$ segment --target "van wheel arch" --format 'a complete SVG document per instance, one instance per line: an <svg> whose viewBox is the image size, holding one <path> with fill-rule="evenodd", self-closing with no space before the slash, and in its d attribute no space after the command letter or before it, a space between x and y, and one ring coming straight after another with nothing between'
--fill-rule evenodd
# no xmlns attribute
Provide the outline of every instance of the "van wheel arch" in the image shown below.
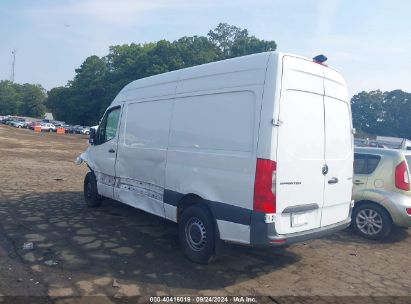
<svg viewBox="0 0 411 304"><path fill-rule="evenodd" d="M186 257L193 262L202 264L206 264L216 259L216 254L218 254L218 245L220 240L217 222L208 202L197 195L189 194L184 196L179 202L177 208L177 217L180 245Z"/></svg>
<svg viewBox="0 0 411 304"><path fill-rule="evenodd" d="M198 204L203 204L204 202L204 200L199 196L195 194L190 193L183 196L179 201L177 205L177 222L179 222L179 218L180 219L183 212L185 210L191 206Z"/></svg>
<svg viewBox="0 0 411 304"><path fill-rule="evenodd" d="M98 195L97 182L96 177L94 173L94 171L89 171L86 175L84 179L84 191L83 189L85 202L88 207L93 207L93 208L101 206L103 198L99 193Z"/></svg>
<svg viewBox="0 0 411 304"><path fill-rule="evenodd" d="M198 195L191 193L190 193L183 196L178 203L177 208L177 223L179 223L181 216L186 209L192 206L197 205L201 205L205 207L208 211L212 218L211 220L213 221L214 225L215 236L216 240L220 240L220 235L215 215L210 207L204 199Z"/></svg>

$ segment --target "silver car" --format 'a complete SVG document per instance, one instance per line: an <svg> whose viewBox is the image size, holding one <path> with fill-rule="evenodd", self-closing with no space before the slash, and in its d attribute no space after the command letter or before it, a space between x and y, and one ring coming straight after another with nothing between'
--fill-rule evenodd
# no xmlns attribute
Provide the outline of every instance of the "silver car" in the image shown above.
<svg viewBox="0 0 411 304"><path fill-rule="evenodd" d="M404 227L411 227L411 198L410 183L411 151L374 148L356 147L354 158L353 199L355 203L354 209L352 215L352 226L357 233L369 239L381 239L389 235L393 225Z"/></svg>

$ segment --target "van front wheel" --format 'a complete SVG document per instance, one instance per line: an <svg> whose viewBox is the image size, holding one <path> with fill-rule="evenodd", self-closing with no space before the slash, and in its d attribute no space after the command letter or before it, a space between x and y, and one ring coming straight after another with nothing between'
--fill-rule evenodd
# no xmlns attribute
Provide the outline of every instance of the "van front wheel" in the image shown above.
<svg viewBox="0 0 411 304"><path fill-rule="evenodd" d="M93 172L88 172L85 177L84 184L84 196L86 204L89 207L97 207L101 206L102 202L102 196L98 194L97 185L95 176Z"/></svg>
<svg viewBox="0 0 411 304"><path fill-rule="evenodd" d="M198 263L205 264L211 261L214 255L215 241L215 234L214 227L211 215L207 208L201 205L194 205L183 211L179 225L179 236L182 248L186 256L192 261Z"/></svg>

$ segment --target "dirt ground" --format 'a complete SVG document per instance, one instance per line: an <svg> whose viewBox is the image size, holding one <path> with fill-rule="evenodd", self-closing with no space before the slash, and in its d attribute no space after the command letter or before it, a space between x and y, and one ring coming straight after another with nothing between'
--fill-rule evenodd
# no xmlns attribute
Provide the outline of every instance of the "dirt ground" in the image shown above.
<svg viewBox="0 0 411 304"><path fill-rule="evenodd" d="M87 169L84 165L76 166L72 161L87 147L87 138L79 135L38 134L31 131L0 125L0 294L6 296L42 296L45 302L64 302L74 296L99 295L98 303L107 303L126 300L128 296L197 295L210 296L231 295L270 296L269 300L275 303L286 303L284 296L405 296L404 301L411 303L411 229L395 229L390 238L383 242L366 241L347 230L328 237L294 245L283 249L255 249L239 247L231 253L206 266L193 264L186 259L179 248L176 225L114 201L106 200L101 208L91 209L84 207L82 185ZM24 242L33 242L33 249L23 249Z"/></svg>

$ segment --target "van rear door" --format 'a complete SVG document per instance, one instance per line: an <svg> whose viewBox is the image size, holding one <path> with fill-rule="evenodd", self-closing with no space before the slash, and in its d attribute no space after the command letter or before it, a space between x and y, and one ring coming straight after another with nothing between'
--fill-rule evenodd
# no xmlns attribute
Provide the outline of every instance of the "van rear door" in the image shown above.
<svg viewBox="0 0 411 304"><path fill-rule="evenodd" d="M321 221L321 208L323 204L324 183L325 179L322 170L324 163L325 136L324 123L324 104L323 98L324 90L322 66L303 59L284 55L279 117L280 125L278 129L277 156L276 199L276 211L279 216L276 222L276 231L280 234L292 233L320 227Z"/></svg>
<svg viewBox="0 0 411 304"><path fill-rule="evenodd" d="M322 211L321 226L327 226L345 220L349 215L349 211L352 191L353 161L353 155L351 115L348 96L345 82L341 75L335 71L327 67L323 67L324 73L324 83L325 131L325 162L328 168L324 190L324 201Z"/></svg>
<svg viewBox="0 0 411 304"><path fill-rule="evenodd" d="M276 202L278 218L276 222L276 231L280 234L288 234L317 228L337 223L348 218L351 198L353 161L351 114L345 82L341 76L333 70L324 66L305 59L289 56L284 56L282 82L280 102L277 152Z"/></svg>

